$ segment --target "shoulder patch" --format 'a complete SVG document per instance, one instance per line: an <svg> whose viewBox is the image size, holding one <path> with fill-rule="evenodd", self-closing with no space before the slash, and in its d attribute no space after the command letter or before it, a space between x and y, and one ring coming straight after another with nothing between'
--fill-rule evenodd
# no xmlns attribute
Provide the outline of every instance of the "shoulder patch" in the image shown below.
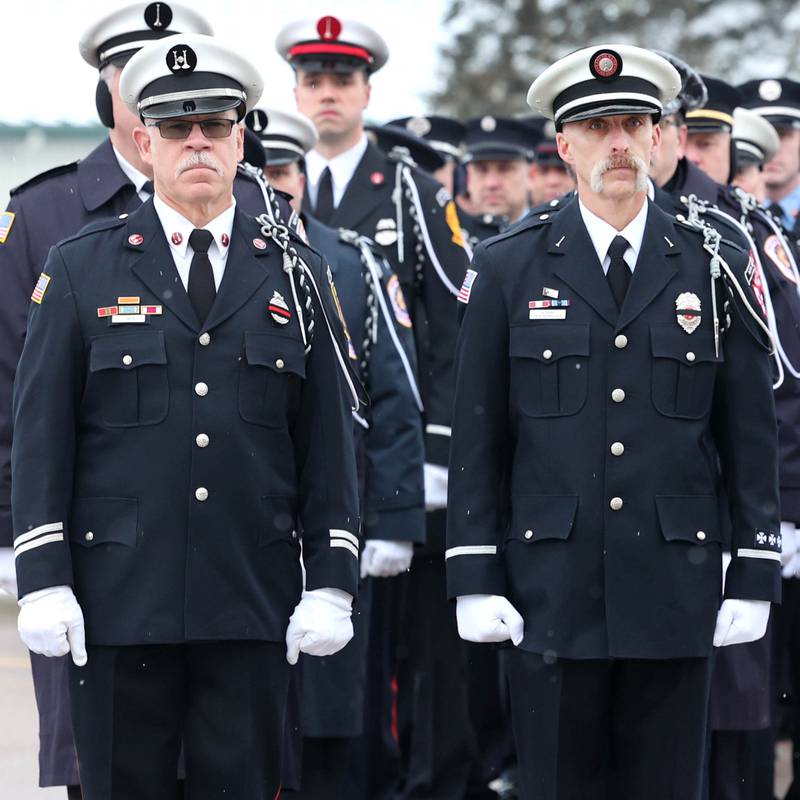
<svg viewBox="0 0 800 800"><path fill-rule="evenodd" d="M83 238L84 236L125 226L127 223L127 218L110 217L94 221L87 224L76 233L62 240L57 244L62 245Z"/></svg>
<svg viewBox="0 0 800 800"><path fill-rule="evenodd" d="M782 243L777 235L771 234L765 241L763 247L764 252L784 277L791 282L796 284L797 282L790 259ZM0 227L0 235L2 235L2 227Z"/></svg>
<svg viewBox="0 0 800 800"><path fill-rule="evenodd" d="M758 303L765 318L767 317L767 310L763 286L764 286L760 268L756 260L752 250L749 254L749 259L747 267L745 271L745 278L752 291L753 294Z"/></svg>
<svg viewBox="0 0 800 800"><path fill-rule="evenodd" d="M472 269L468 269L467 271L458 296L458 301L464 304L468 304L470 299L471 291L478 273Z"/></svg>
<svg viewBox="0 0 800 800"><path fill-rule="evenodd" d="M15 213L8 211L4 211L0 217L0 244L4 244L6 242L15 218Z"/></svg>
<svg viewBox="0 0 800 800"><path fill-rule="evenodd" d="M51 280L51 277L46 274L47 273L42 272L39 277L32 293L31 297L31 301L40 304Z"/></svg>
<svg viewBox="0 0 800 800"><path fill-rule="evenodd" d="M76 171L80 161L75 161L68 164L57 166L44 171L13 188L9 192L11 197L25 190L54 177Z"/></svg>
<svg viewBox="0 0 800 800"><path fill-rule="evenodd" d="M398 278L394 273L389 279L386 286L386 290L391 303L395 318L400 325L406 328L411 328L412 324L405 298Z"/></svg>

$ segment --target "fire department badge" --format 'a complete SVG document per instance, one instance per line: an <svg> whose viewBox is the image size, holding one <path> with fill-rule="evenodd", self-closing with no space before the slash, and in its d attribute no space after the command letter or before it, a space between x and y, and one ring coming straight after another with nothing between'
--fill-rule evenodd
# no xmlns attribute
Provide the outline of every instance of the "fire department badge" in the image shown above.
<svg viewBox="0 0 800 800"><path fill-rule="evenodd" d="M688 334L693 333L699 326L701 322L701 302L699 298L696 294L689 292L684 292L679 295L676 300L676 312L678 324Z"/></svg>

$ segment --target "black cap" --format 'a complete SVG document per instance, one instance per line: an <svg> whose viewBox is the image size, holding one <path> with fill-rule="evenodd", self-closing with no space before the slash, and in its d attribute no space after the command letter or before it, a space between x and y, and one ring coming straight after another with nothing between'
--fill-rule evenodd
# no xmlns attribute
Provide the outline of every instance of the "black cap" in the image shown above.
<svg viewBox="0 0 800 800"><path fill-rule="evenodd" d="M266 160L264 148L262 146L260 137L249 127L245 127L244 132L244 144L243 161L263 170L266 165Z"/></svg>
<svg viewBox="0 0 800 800"><path fill-rule="evenodd" d="M403 127L388 124L383 126L367 126L368 133L378 147L387 154L393 153L401 158L410 159L421 169L431 174L445 165L446 159L425 140Z"/></svg>
<svg viewBox="0 0 800 800"><path fill-rule="evenodd" d="M448 160L460 160L463 153L462 147L466 134L466 126L461 122L452 118L435 115L397 118L385 124L393 126L405 128L417 136L424 139L436 150Z"/></svg>
<svg viewBox="0 0 800 800"><path fill-rule="evenodd" d="M741 105L745 108L751 109L766 119L776 128L800 128L800 83L786 78L749 81L737 87L742 95Z"/></svg>
<svg viewBox="0 0 800 800"><path fill-rule="evenodd" d="M532 161L534 157L530 128L521 120L513 118L486 115L467 120L467 131L465 141L463 164L481 160L521 160Z"/></svg>
<svg viewBox="0 0 800 800"><path fill-rule="evenodd" d="M681 89L677 96L663 107L662 116L667 116L678 113L685 115L689 112L702 107L708 102L708 92L706 86L700 74L687 63L676 55L659 50L655 50L656 53L671 63L679 73L682 82Z"/></svg>
<svg viewBox="0 0 800 800"><path fill-rule="evenodd" d="M543 166L553 166L566 167L563 161L559 156L555 137L556 133L555 123L551 120L537 115L530 115L519 119L528 127L532 134L531 140L534 152L534 162Z"/></svg>
<svg viewBox="0 0 800 800"><path fill-rule="evenodd" d="M706 87L708 96L706 102L701 108L697 108L686 113L686 122L690 133L707 133L732 132L734 119L733 114L735 108L741 105L741 95L738 89L730 84L720 79L705 76L701 76L702 80Z"/></svg>

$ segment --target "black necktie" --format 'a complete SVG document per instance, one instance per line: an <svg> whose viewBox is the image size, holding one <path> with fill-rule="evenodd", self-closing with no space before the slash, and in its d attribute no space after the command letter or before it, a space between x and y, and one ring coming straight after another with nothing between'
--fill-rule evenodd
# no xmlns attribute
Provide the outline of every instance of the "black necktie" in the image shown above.
<svg viewBox="0 0 800 800"><path fill-rule="evenodd" d="M194 252L190 267L188 283L188 294L201 325L205 320L215 299L216 291L212 267L208 254L213 238L212 232L204 229L194 229L189 237L189 244Z"/></svg>
<svg viewBox="0 0 800 800"><path fill-rule="evenodd" d="M322 173L318 184L316 205L315 210L315 215L318 220L324 223L328 223L333 213L334 207L333 201L332 178L330 168L326 167Z"/></svg>
<svg viewBox="0 0 800 800"><path fill-rule="evenodd" d="M154 195L154 186L152 181L148 180L142 185L141 190L142 191L150 194L151 196Z"/></svg>
<svg viewBox="0 0 800 800"><path fill-rule="evenodd" d="M622 307L627 292L631 277L631 272L623 257L630 245L624 237L616 236L609 247L608 252L610 263L607 274L607 278L618 309Z"/></svg>

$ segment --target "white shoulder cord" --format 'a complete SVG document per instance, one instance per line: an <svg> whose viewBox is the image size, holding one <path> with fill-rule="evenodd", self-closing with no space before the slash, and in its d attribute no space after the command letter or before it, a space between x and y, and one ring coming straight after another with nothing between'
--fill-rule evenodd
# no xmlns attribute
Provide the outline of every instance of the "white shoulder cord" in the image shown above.
<svg viewBox="0 0 800 800"><path fill-rule="evenodd" d="M405 259L404 236L404 224L402 202L403 191L402 186L402 174L403 164L399 161L396 166L395 175L395 184L393 192L393 199L395 207L398 263L403 264Z"/></svg>
<svg viewBox="0 0 800 800"><path fill-rule="evenodd" d="M251 177L257 182L261 191L264 200L265 212L273 223L281 222L281 217L279 207L272 188L264 177L262 171L246 162L241 162L237 167Z"/></svg>
<svg viewBox="0 0 800 800"><path fill-rule="evenodd" d="M424 408L414 371L400 342L394 324L394 320L387 307L381 281L381 272L366 238L352 231L340 229L340 238L358 247L363 262L367 268L367 274L372 283L373 292L378 301L385 322L395 348L401 359L404 369L418 408L421 413ZM377 326L375 326L371 333L373 344L377 339Z"/></svg>
<svg viewBox="0 0 800 800"><path fill-rule="evenodd" d="M263 235L273 240L283 251L284 270L289 277L296 308L300 322L301 332L307 354L310 350L314 327L314 311L309 288L309 282L315 293L342 373L348 386L353 402L351 410L355 412L359 410L361 404L359 395L325 309L323 300L312 271L291 244L288 230L285 225L272 223L265 214L257 218ZM303 314L297 296L294 272L299 272L298 281L306 297L305 307L309 318L306 328L303 323Z"/></svg>
<svg viewBox="0 0 800 800"><path fill-rule="evenodd" d="M418 190L409 167L398 163L398 167L402 172L402 180L409 191L414 208L416 212L417 220L423 239L429 260L434 267L441 281L451 294L457 297L459 293L459 289L455 287L442 267L431 241Z"/></svg>

